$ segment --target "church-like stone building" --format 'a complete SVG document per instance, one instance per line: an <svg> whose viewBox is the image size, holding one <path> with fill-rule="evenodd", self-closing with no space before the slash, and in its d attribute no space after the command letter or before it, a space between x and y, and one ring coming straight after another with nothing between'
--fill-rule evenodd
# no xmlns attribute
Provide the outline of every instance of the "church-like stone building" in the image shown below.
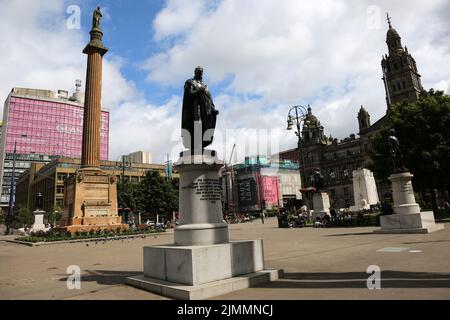
<svg viewBox="0 0 450 320"><path fill-rule="evenodd" d="M302 132L304 159L305 163L301 164L299 157L299 152L297 148L281 152L278 157L282 160L289 160L300 163L305 170L307 181L306 186L311 186L311 177L314 169L319 168L324 177L330 198L331 206L335 208L349 207L354 204L352 177L353 170L367 167L369 162L370 137L382 128L383 123L387 120L386 115L372 125L369 113L362 105L357 115L359 126L359 137L353 134L342 140L334 139L325 135L324 129L319 120L313 113L311 108L308 109ZM408 51L407 46L403 47L398 33L392 26L388 16L389 28L386 41L388 48L388 53L382 57L381 63L386 94L387 112L389 112L390 105L405 100L412 102L417 101L423 89L415 60ZM389 186L378 185L379 193L383 193L387 190ZM380 199L384 198L379 194Z"/></svg>

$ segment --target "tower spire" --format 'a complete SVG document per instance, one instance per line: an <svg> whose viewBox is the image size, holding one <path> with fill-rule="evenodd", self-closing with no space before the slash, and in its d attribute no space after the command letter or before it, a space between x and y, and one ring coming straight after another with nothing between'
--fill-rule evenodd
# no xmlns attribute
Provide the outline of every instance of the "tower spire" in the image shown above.
<svg viewBox="0 0 450 320"><path fill-rule="evenodd" d="M388 11L387 13L387 19L386 19L388 22L389 28L392 28L391 21L391 16L390 18Z"/></svg>

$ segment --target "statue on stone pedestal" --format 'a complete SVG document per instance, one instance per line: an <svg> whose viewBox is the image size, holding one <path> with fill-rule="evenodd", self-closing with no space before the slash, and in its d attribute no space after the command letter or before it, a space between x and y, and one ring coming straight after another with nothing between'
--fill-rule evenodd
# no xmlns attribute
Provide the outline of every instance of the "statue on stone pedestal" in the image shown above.
<svg viewBox="0 0 450 320"><path fill-rule="evenodd" d="M316 192L322 192L324 188L324 180L323 176L320 172L319 168L316 168L314 173L313 174L313 185L316 189Z"/></svg>
<svg viewBox="0 0 450 320"><path fill-rule="evenodd" d="M200 151L212 143L214 131L216 124L216 119L219 112L215 108L211 94L206 83L203 82L203 67L197 67L194 72L195 74L194 78L190 79L185 82L182 112L182 129L186 131L183 132L183 144L187 149L194 150L194 134L195 122L199 125L201 120L201 137L195 137L198 141L198 144L202 146ZM212 130L208 136L209 141L203 141L203 138L207 130ZM189 132L190 137L186 136Z"/></svg>
<svg viewBox="0 0 450 320"><path fill-rule="evenodd" d="M36 196L35 201L36 211L42 211L43 209L43 197L42 193L37 193Z"/></svg>
<svg viewBox="0 0 450 320"><path fill-rule="evenodd" d="M391 128L390 133L390 134L388 138L388 142L391 155L393 164L393 169L394 173L401 172L407 172L408 170L405 166L404 162L404 158L400 148L400 144L398 139L397 139L395 130Z"/></svg>
<svg viewBox="0 0 450 320"><path fill-rule="evenodd" d="M102 19L102 14L98 5L97 7L94 11L93 16L92 29L100 29L99 25L100 23L101 17Z"/></svg>

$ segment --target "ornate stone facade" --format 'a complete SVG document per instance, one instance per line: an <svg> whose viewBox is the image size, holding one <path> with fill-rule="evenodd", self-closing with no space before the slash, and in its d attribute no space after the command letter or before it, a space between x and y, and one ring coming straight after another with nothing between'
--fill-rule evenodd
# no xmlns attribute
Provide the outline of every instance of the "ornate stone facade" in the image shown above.
<svg viewBox="0 0 450 320"><path fill-rule="evenodd" d="M373 124L371 124L370 115L362 105L357 115L359 126L359 137L352 133L348 138L340 140L325 136L324 128L318 119L309 108L302 132L305 160L304 168L308 187L312 182L312 175L315 169L319 168L324 177L326 188L329 194L331 207L336 208L348 207L355 205L352 175L353 171L367 167L370 161L370 137L381 129L387 118L384 116ZM384 55L382 62L383 79L386 91L387 113L392 103L400 102L405 99L411 102L417 101L419 94L423 89L421 85L420 78L414 58L408 52L407 48L402 47L400 36L389 21L389 28L386 41L390 55ZM300 163L298 148L279 153L280 160L289 160ZM377 180L379 199L383 199L382 195L389 189L389 185L383 185Z"/></svg>

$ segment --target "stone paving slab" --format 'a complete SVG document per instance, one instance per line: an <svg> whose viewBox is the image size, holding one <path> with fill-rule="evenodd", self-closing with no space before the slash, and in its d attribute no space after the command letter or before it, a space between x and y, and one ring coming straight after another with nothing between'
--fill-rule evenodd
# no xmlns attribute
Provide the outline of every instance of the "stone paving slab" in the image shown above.
<svg viewBox="0 0 450 320"><path fill-rule="evenodd" d="M230 225L230 236L231 240L263 239L266 267L273 269L284 269L284 279L227 294L214 298L227 300L308 299L450 299L450 229L447 223L445 230L430 234L374 234L375 227L278 229L276 219L270 217L264 225L258 220L254 222ZM164 300L168 298L125 285L125 278L141 274L143 270L143 247L147 245L164 245L172 243L172 235L160 236L99 243L79 243L50 246L30 247L2 241L0 245L0 299L133 299ZM377 265L381 270L381 290L367 290L367 267ZM67 267L77 265L81 270L81 290L68 290L66 283L68 278ZM378 251L385 248L409 248L398 252Z"/></svg>

